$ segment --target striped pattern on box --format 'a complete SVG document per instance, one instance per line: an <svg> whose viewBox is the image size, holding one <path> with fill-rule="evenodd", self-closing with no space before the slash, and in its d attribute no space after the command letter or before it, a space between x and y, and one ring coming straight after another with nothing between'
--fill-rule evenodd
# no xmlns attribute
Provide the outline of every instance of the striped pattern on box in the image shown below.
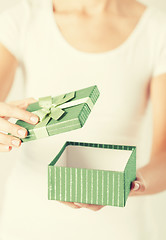
<svg viewBox="0 0 166 240"><path fill-rule="evenodd" d="M136 176L136 146L126 146L114 145L89 143L71 142L66 142L62 149L53 161L52 161L48 167L48 200L54 200L85 203L91 204L106 205L124 207L126 203L127 198L130 191L130 186L131 182L135 180ZM122 150L132 150L132 153L125 168L123 172L100 170L82 168L56 167L56 163L65 150L68 145L82 146L101 148L117 149Z"/></svg>

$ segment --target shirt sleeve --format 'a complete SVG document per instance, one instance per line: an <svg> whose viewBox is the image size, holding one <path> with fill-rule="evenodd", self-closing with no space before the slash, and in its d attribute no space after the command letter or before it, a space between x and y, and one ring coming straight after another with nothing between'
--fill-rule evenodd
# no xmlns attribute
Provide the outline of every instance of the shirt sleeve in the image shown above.
<svg viewBox="0 0 166 240"><path fill-rule="evenodd" d="M162 74L166 74L166 32L164 28L164 31L160 32L160 34L158 36L158 41L156 41L157 50L156 51L155 58L155 62L153 72L153 77L156 77Z"/></svg>
<svg viewBox="0 0 166 240"><path fill-rule="evenodd" d="M19 61L20 61L21 57L21 37L25 28L25 24L27 20L28 12L28 5L27 5L25 0L23 1L20 2L20 3L9 9L0 14L0 43L8 49L15 58Z"/></svg>

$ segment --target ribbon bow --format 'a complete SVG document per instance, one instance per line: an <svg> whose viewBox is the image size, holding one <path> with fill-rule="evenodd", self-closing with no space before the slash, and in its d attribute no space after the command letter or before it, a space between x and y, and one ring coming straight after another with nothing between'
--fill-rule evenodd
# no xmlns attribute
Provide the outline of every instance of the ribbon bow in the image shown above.
<svg viewBox="0 0 166 240"><path fill-rule="evenodd" d="M42 108L36 111L33 111L34 114L38 115L40 121L33 129L36 136L37 137L43 137L48 136L48 132L46 126L51 119L57 120L64 115L65 111L61 109L66 107L65 104L70 101L75 97L75 92L71 92L71 93L66 94L53 98L51 96L40 98L39 99L39 106Z"/></svg>

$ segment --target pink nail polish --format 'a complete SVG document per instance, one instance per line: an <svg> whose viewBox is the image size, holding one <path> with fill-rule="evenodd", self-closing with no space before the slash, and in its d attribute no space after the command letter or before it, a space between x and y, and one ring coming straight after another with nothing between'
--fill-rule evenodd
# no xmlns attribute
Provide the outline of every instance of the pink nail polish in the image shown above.
<svg viewBox="0 0 166 240"><path fill-rule="evenodd" d="M137 182L136 181L133 189L135 191L136 191L140 188L140 184Z"/></svg>
<svg viewBox="0 0 166 240"><path fill-rule="evenodd" d="M38 117L33 116L30 118L31 122L36 123L38 122Z"/></svg>
<svg viewBox="0 0 166 240"><path fill-rule="evenodd" d="M17 147L21 146L20 145L20 141L18 140L12 140L12 145L16 146Z"/></svg>
<svg viewBox="0 0 166 240"><path fill-rule="evenodd" d="M10 146L6 146L6 150L9 151L13 150L12 149L12 147Z"/></svg>
<svg viewBox="0 0 166 240"><path fill-rule="evenodd" d="M20 129L19 128L18 133L21 137L25 137L26 135L26 130Z"/></svg>

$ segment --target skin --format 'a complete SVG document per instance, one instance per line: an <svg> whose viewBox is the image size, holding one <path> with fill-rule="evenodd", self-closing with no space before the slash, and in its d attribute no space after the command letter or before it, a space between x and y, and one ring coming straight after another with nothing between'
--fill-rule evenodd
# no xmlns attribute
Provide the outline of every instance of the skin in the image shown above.
<svg viewBox="0 0 166 240"><path fill-rule="evenodd" d="M125 41L132 32L136 26L145 9L145 6L133 0L72 0L68 1L64 0L53 0L53 8L55 19L64 37L71 45L81 51L98 53L101 52L109 51L118 47ZM153 113L153 134L151 155L149 163L143 167L137 170L137 178L131 185L131 189L130 196L140 196L154 194L166 190L166 176L165 172L166 166L166 99L165 91L166 87L166 74L164 74L151 79L149 98L151 98ZM16 125L8 123L8 117L15 117L25 121L31 123L30 118L35 116L24 109L32 102L37 101L34 99L25 99L21 101L9 103L4 103L5 100L13 83L13 78L18 64L17 61L4 46L0 44L0 101L0 131L3 131L14 134L17 138L5 135L0 132L0 151L11 151L12 147L21 147L18 131L21 128ZM98 211L104 206L88 204L81 204L69 202L59 202L76 209L81 208L86 208L94 211ZM20 142L17 146L12 145L12 140L16 140ZM24 138L27 134L26 129L22 129L25 133ZM38 116L33 124L38 122Z"/></svg>

